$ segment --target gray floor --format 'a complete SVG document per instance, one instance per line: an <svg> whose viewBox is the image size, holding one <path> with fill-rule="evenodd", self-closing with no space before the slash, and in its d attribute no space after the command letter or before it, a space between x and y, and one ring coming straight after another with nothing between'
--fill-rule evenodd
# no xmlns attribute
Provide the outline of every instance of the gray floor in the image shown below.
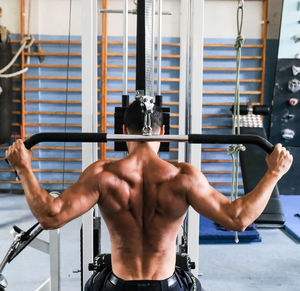
<svg viewBox="0 0 300 291"><path fill-rule="evenodd" d="M230 245L200 245L199 251L200 255L199 270L201 283L206 291L245 291L250 290L271 291L300 291L300 244L295 242L282 231L277 229L259 230L262 237L262 243ZM3 273L9 282L8 291L32 291L41 285L49 276L49 256L38 251L28 247L11 263L7 265ZM79 243L79 232L81 221L77 219L61 229L61 291L80 290L80 274L76 271L80 270ZM14 223L25 230L35 222L27 206L23 196L1 194L0 199L0 258L1 260L13 240L9 232ZM108 251L109 245L104 232L104 251ZM43 232L40 237L48 240L48 232Z"/></svg>

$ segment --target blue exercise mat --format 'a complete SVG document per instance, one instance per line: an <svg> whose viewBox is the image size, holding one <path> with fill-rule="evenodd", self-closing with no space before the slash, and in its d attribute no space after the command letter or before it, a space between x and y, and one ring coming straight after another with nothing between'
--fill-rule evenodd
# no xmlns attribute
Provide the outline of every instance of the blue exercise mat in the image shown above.
<svg viewBox="0 0 300 291"><path fill-rule="evenodd" d="M300 195L281 195L280 197L285 217L285 227L284 225L285 230L297 240L300 241L300 217L295 216L296 213L300 214Z"/></svg>
<svg viewBox="0 0 300 291"><path fill-rule="evenodd" d="M200 225L199 244L218 244L231 243L235 243L235 233L231 231L222 230L212 221L203 216L200 216ZM242 243L261 242L261 238L255 226L256 225L251 225L250 229L243 232L238 232L239 242Z"/></svg>

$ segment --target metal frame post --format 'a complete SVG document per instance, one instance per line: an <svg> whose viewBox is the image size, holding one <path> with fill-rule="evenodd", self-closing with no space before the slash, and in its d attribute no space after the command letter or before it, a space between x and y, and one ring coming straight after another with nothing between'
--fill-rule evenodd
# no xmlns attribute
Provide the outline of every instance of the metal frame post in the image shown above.
<svg viewBox="0 0 300 291"><path fill-rule="evenodd" d="M151 64L152 70L151 68L153 77L151 81L152 81L153 95L152 95L154 98L154 82L155 64L155 18L156 10L155 12L156 6L156 0L152 0L152 66Z"/></svg>
<svg viewBox="0 0 300 291"><path fill-rule="evenodd" d="M123 46L123 95L127 95L128 93L128 0L123 0Z"/></svg>
<svg viewBox="0 0 300 291"><path fill-rule="evenodd" d="M162 73L161 69L162 65L162 0L158 0L158 28L157 47L157 95L161 96L161 85Z"/></svg>
<svg viewBox="0 0 300 291"><path fill-rule="evenodd" d="M47 254L49 254L50 264L50 277L38 287L35 291L61 291L60 280L60 229L53 230L49 230L49 243L41 239L36 238L29 244L31 247Z"/></svg>
<svg viewBox="0 0 300 291"><path fill-rule="evenodd" d="M204 1L195 0L191 0L191 35L190 42L191 54L190 61L191 59L190 68L190 110L190 133L202 133L202 111L203 77L203 54L204 22ZM199 214L194 209L190 208L188 219L188 252L193 262L197 265L194 271L194 275L198 276L199 250L199 221L200 223ZM199 169L201 165L201 146L193 144L190 147L190 163Z"/></svg>
<svg viewBox="0 0 300 291"><path fill-rule="evenodd" d="M154 96L153 81L153 69L154 65L153 52L153 0L138 0L137 4L137 42L136 65L136 91L144 91L145 95L153 97Z"/></svg>
<svg viewBox="0 0 300 291"><path fill-rule="evenodd" d="M49 233L49 245L50 265L50 290L53 291L59 291L61 290L60 281L60 229L55 229L57 230L50 230Z"/></svg>
<svg viewBox="0 0 300 291"><path fill-rule="evenodd" d="M190 0L181 0L180 19L180 24L185 24L180 26L180 73L179 96L179 135L183 135L187 133L187 119L186 113L187 107L186 105L187 101L187 97L189 89L188 79L189 69L189 35L190 29L189 22ZM178 162L186 162L186 143L178 143Z"/></svg>
<svg viewBox="0 0 300 291"><path fill-rule="evenodd" d="M97 66L98 62L97 57L97 38L98 34L97 29L97 19L98 13L97 0L88 0L90 1L81 0L82 20L82 131L87 132L98 132L98 105ZM82 273L83 285L92 274L88 269L88 264L93 262L93 209L83 215L82 222L83 222L82 229L82 267L83 265ZM97 144L83 143L82 146L82 170L83 170L98 159Z"/></svg>

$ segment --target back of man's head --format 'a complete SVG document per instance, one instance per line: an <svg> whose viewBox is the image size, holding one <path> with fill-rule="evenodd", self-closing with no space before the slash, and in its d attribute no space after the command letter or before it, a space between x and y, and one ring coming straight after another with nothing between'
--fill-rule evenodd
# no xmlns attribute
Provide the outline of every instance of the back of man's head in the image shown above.
<svg viewBox="0 0 300 291"><path fill-rule="evenodd" d="M126 110L124 116L124 120L125 126L131 134L142 134L144 125L145 114L142 106L141 105L140 101L136 100L136 101L132 102ZM162 125L163 125L163 113L160 107L159 107L155 105L153 109L153 113L151 113L151 125L153 132L153 133L158 134Z"/></svg>

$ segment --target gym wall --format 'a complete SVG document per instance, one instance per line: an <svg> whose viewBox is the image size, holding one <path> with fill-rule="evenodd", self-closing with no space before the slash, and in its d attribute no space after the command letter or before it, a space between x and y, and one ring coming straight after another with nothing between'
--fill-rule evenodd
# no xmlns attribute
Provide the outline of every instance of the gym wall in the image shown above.
<svg viewBox="0 0 300 291"><path fill-rule="evenodd" d="M66 94L67 54L69 0L32 0L30 32L34 34L44 52L45 60L41 63L39 58L42 54L37 52L37 47L32 50L30 61L33 66L26 74L25 81L26 117L25 134L29 135L43 131L64 131L67 122L67 131L81 131L81 72L80 29L81 25L80 0L72 0L71 51L69 75L68 94ZM237 1L206 1L205 7L205 23L203 133L216 133L231 134L231 118L229 109L233 101L234 82L235 52L232 46L235 42ZM241 103L247 103L249 99L256 104L261 102L262 71L263 65L262 18L263 8L262 1L245 1L245 20L243 36L247 39L243 52L241 79ZM68 186L77 179L81 171L81 144L66 144L66 152L63 151L63 144L42 144L35 148L35 159L32 165L38 178L46 188L59 190ZM179 22L180 10L179 1L164 0L163 10L172 12L173 16L164 16L163 40L164 44L163 49L163 82L162 86L165 106L171 106L171 134L178 134L179 52ZM121 57L122 25L119 15L108 15L108 64L107 97L107 132L113 132L113 108L119 105L121 98L122 80ZM231 161L224 146L205 145L202 151L202 169L212 184L219 190L226 194L230 193L231 175ZM2 24L6 25L12 33L12 38L19 39L19 0L0 0L0 5L3 10ZM0 187L2 191L20 191L20 184L14 180L14 174L1 159L0 164ZM20 79L14 79L14 134L18 133L20 122ZM177 162L177 144L171 144L171 152L162 154L162 157L172 162ZM134 95L135 71L132 67L129 71L129 88L132 101ZM120 158L125 154L114 152L112 144L107 144L106 157L111 159ZM130 42L135 42L135 17L130 14ZM135 66L135 44L130 44L129 51L132 55L129 59L129 65ZM108 8L121 9L123 4L121 0L108 1ZM1 157L3 157L7 145L1 145L0 150ZM16 18L9 17L7 12L15 11ZM101 16L99 22L99 41L101 41ZM274 29L270 37L276 37L276 27ZM272 51L277 46L274 40L275 46L266 48ZM130 10L135 6L130 0ZM99 68L98 76L101 77L101 68ZM99 42L99 54L102 46ZM279 18L273 17L274 23ZM16 41L13 48L17 49ZM101 88L101 79L98 86ZM64 111L68 112L66 118Z"/></svg>

